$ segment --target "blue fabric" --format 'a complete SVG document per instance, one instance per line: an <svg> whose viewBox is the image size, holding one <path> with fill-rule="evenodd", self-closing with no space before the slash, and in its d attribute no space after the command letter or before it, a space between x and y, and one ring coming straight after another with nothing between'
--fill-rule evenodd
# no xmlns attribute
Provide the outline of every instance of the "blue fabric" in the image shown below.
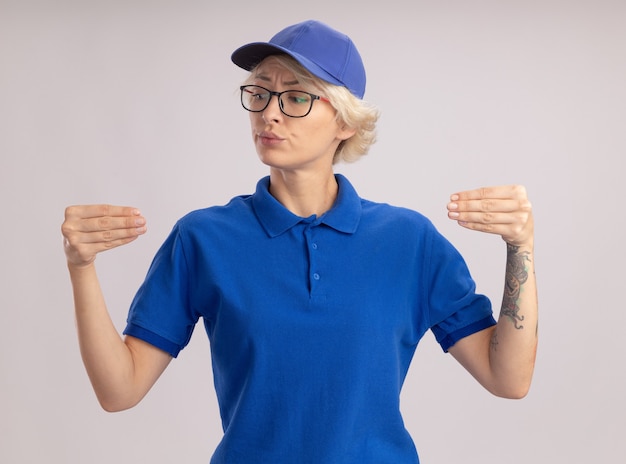
<svg viewBox="0 0 626 464"><path fill-rule="evenodd" d="M228 205L191 212L179 221L157 254L145 280L131 306L126 333L146 340L175 356L186 345L198 320L202 317L211 345L213 373L225 436L214 453L211 463L347 463L406 464L418 462L417 453L400 415L400 391L416 347L425 332L431 329L445 351L458 339L496 323L487 297L475 294L475 285L461 256L425 217L415 211L362 200L344 176L338 175L339 191L335 206L323 216L303 218L293 215L269 194L269 177L259 181L255 195L235 197Z"/></svg>

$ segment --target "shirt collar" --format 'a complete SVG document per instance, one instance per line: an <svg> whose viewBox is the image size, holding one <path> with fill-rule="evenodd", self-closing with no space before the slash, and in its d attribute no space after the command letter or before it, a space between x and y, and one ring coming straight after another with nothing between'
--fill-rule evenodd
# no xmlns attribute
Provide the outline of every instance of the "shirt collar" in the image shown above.
<svg viewBox="0 0 626 464"><path fill-rule="evenodd" d="M315 224L324 224L344 233L351 234L356 231L361 217L361 201L356 191L347 179L342 174L334 174L338 184L338 195L332 208L320 217L303 218L292 213L273 197L269 191L270 180L269 176L260 179L257 185L256 191L252 198L253 208L259 220L267 233L271 237L275 237L285 232L301 222L307 222Z"/></svg>

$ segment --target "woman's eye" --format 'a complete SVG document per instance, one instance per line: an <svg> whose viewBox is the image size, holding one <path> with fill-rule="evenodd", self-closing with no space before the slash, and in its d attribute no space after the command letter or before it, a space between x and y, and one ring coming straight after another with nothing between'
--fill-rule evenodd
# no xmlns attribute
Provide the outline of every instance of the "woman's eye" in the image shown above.
<svg viewBox="0 0 626 464"><path fill-rule="evenodd" d="M288 98L291 103L298 104L308 103L310 99L310 97L306 94L301 94L297 93L299 94L290 94Z"/></svg>

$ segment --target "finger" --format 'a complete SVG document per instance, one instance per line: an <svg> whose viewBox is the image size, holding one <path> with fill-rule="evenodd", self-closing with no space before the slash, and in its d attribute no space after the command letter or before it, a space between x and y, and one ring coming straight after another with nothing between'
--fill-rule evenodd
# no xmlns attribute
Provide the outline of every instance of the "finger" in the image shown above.
<svg viewBox="0 0 626 464"><path fill-rule="evenodd" d="M65 213L66 218L82 218L80 219L103 217L124 217L139 216L141 215L140 211L136 208L128 206L120 206L104 204L97 204L95 205L80 205L70 206L66 208Z"/></svg>
<svg viewBox="0 0 626 464"><path fill-rule="evenodd" d="M522 202L516 199L503 199L485 198L487 199L463 200L458 200L450 202L447 207L450 212L462 212L509 213L525 209Z"/></svg>
<svg viewBox="0 0 626 464"><path fill-rule="evenodd" d="M66 251L67 252L82 256L86 256L93 255L99 252L120 246L131 242L137 239L142 234L135 234L109 240L99 240L89 241L85 240L74 244L70 238L64 237L63 245Z"/></svg>
<svg viewBox="0 0 626 464"><path fill-rule="evenodd" d="M481 200L486 199L523 199L527 197L525 186L519 185L505 185L503 186L496 186L486 187L465 191L455 193L450 197L451 201Z"/></svg>
<svg viewBox="0 0 626 464"><path fill-rule="evenodd" d="M85 219L78 221L76 228L83 232L97 232L102 231L129 230L144 227L146 223L144 216L127 216L117 217L105 216L103 217L98 217Z"/></svg>
<svg viewBox="0 0 626 464"><path fill-rule="evenodd" d="M525 220L523 215L513 214L506 212L481 212L471 211L467 212L449 211L448 216L449 218L460 222L481 224L488 225L499 225L497 224L508 225L518 223L523 223Z"/></svg>
<svg viewBox="0 0 626 464"><path fill-rule="evenodd" d="M126 243L131 239L133 240L146 232L147 228L144 226L140 227L127 228L108 230L96 230L98 231L75 234L73 241L71 235L69 238L71 245L80 246L80 244L94 244L103 243L105 248L109 248Z"/></svg>

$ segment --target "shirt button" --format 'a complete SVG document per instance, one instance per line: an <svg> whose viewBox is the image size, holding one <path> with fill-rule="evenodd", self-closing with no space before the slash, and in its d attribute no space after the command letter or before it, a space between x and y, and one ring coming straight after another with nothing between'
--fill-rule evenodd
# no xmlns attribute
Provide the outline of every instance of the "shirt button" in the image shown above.
<svg viewBox="0 0 626 464"><path fill-rule="evenodd" d="M313 243L312 246L313 249L318 249L318 245L315 243Z"/></svg>
<svg viewBox="0 0 626 464"><path fill-rule="evenodd" d="M313 277L315 280L319 280L320 279L320 275L318 273L314 273L313 276Z"/></svg>

